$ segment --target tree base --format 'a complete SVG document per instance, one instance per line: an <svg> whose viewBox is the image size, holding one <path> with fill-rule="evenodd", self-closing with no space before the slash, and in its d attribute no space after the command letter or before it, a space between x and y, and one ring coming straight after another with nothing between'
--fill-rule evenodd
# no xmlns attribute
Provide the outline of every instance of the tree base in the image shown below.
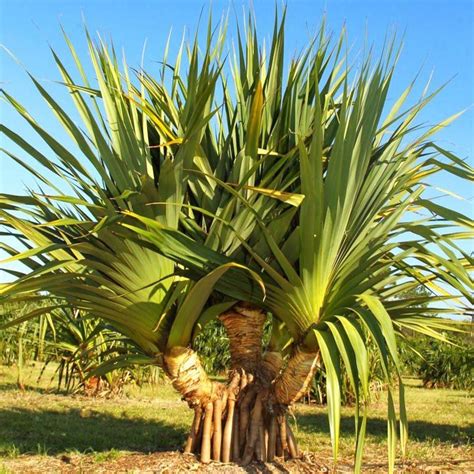
<svg viewBox="0 0 474 474"><path fill-rule="evenodd" d="M183 452L200 454L201 462L206 463L211 461L234 462L245 465L254 460L270 463L276 457L283 457L287 459L299 457L296 441L287 419L288 407L275 402L272 384L265 381L265 377L252 376L241 369L232 372L228 384L221 387L211 400L207 400L194 406L195 413L190 433Z"/></svg>

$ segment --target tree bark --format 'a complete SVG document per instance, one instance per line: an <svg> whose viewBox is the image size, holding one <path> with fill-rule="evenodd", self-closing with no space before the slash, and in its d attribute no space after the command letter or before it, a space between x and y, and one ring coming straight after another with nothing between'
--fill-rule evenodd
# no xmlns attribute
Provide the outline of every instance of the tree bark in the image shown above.
<svg viewBox="0 0 474 474"><path fill-rule="evenodd" d="M191 349L177 346L170 349L164 356L164 369L171 380L174 387L188 403L190 407L194 408L199 405L203 406L217 398L222 390L222 385L211 381L208 377L200 362L198 355Z"/></svg>
<svg viewBox="0 0 474 474"><path fill-rule="evenodd" d="M298 348L288 362L286 367L275 381L275 395L278 402L284 405L290 405L298 401L307 391L316 371L319 359L319 352L306 352Z"/></svg>
<svg viewBox="0 0 474 474"><path fill-rule="evenodd" d="M242 369L247 373L255 373L261 362L262 350L263 327L266 317L264 312L260 309L244 303L237 304L230 310L222 314L219 318L222 322L226 330L229 340L230 346L232 369Z"/></svg>

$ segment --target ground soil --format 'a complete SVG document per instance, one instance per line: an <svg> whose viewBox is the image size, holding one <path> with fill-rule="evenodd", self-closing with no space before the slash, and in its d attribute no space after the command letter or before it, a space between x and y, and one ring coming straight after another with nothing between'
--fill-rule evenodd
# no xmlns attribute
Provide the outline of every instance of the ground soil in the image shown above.
<svg viewBox="0 0 474 474"><path fill-rule="evenodd" d="M161 452L150 454L134 453L124 454L116 459L100 462L87 455L78 455L74 454L57 456L20 455L16 458L3 461L3 467L7 472L36 474L53 473L75 474L80 473L152 473L173 474L190 472L203 473L302 473L306 474L334 472L339 473L351 473L353 469L350 460L341 460L334 470L330 459L323 459L312 453L305 453L300 459L270 463L253 463L249 466L243 467L230 464L212 463L203 466L194 455L184 455L178 452ZM474 473L474 459L469 458L446 462L437 460L399 464L395 467L398 473L441 473L445 472ZM363 473L379 473L386 472L386 463L364 463Z"/></svg>

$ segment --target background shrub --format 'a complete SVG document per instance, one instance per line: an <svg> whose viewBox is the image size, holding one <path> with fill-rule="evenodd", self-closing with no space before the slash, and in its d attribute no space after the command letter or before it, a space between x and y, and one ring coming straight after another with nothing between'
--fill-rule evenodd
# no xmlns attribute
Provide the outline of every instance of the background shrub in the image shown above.
<svg viewBox="0 0 474 474"><path fill-rule="evenodd" d="M448 388L470 390L474 390L474 345L472 339L468 334L449 339L455 344L451 344L430 338L411 338L402 345L401 354L403 363L408 373L421 378L425 387L432 388Z"/></svg>

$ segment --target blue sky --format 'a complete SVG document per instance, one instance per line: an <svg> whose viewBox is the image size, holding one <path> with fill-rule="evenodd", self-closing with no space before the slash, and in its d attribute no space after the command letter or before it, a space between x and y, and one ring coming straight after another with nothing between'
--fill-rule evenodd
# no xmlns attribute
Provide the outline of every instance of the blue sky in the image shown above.
<svg viewBox="0 0 474 474"><path fill-rule="evenodd" d="M432 72L432 90L451 79L445 89L430 106L421 118L428 124L432 124L463 109L467 109L463 116L437 136L440 145L451 150L462 158L472 157L474 148L474 65L473 58L474 30L474 2L470 0L326 0L288 0L287 43L289 54L302 48L319 26L322 16L326 13L328 29L338 34L344 24L347 28L349 42L356 52L362 48L366 40L377 48L382 44L387 31L397 31L404 39L404 47L389 99L393 102L422 66L417 92L421 92ZM63 57L68 56L59 25L64 27L85 61L87 56L83 25L83 17L91 33L97 31L105 38L112 38L116 48L125 50L129 65L138 67L145 39L147 44L144 66L151 72L158 67L169 31L172 27L171 56L177 50L184 29L194 33L202 8L207 9L210 2L190 0L0 0L0 43L6 47L64 103L68 103L67 92L52 82L60 78L49 50L50 45ZM18 100L49 130L57 130L54 119L23 70L6 52L0 50L0 85ZM16 165L0 154L0 192L19 193L26 186L34 186L34 180ZM466 200L444 197L437 201L473 216L473 189L471 185L444 178L435 183L442 188L453 189ZM4 102L0 102L0 121L19 133L40 149L44 149L41 142ZM269 35L273 25L274 0L253 0L259 33ZM229 9L241 16L243 6L248 8L249 2L213 0L212 7L216 18ZM13 149L4 137L0 137L0 146ZM59 138L65 136L58 132Z"/></svg>

